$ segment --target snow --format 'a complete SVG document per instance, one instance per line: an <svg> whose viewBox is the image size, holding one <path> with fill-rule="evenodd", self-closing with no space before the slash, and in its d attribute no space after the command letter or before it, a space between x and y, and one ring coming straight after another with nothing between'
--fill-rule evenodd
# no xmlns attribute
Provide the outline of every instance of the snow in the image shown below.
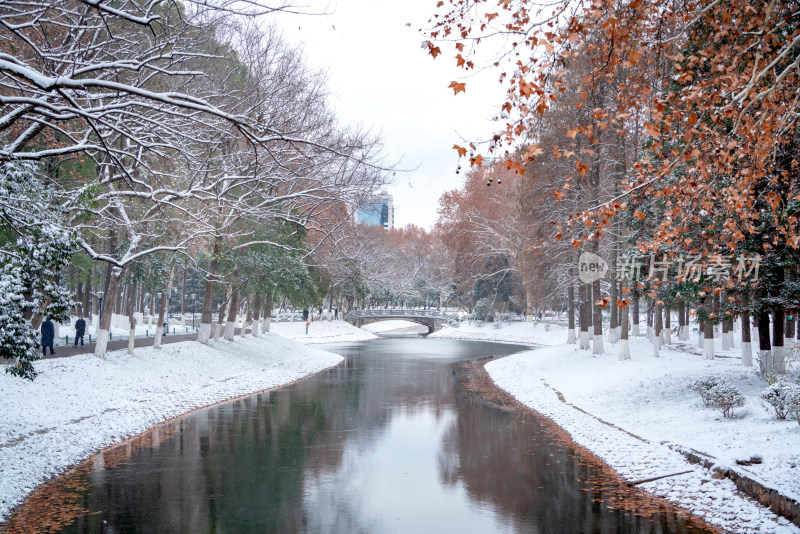
<svg viewBox="0 0 800 534"><path fill-rule="evenodd" d="M495 383L529 407L546 416L568 431L576 442L596 454L630 482L685 471L690 473L647 483L638 486L663 497L732 532L800 532L797 527L749 499L740 496L731 480L713 480L711 471L689 463L676 449L693 449L711 456L717 467L730 468L792 498L800 500L800 426L793 420L780 421L758 398L766 383L759 378L756 368L739 364L740 346L723 352L717 339L717 355L727 357L705 361L695 343L664 345L658 358L653 357L652 344L643 337L630 339L631 361L617 361L617 344L607 343L605 353L597 356L566 343L567 331L564 327L514 323L495 328L490 324L447 327L433 335L442 337L537 343L545 346L490 362L485 366ZM741 389L747 398L745 406L736 409L734 419L723 418L720 413L702 405L699 395L689 391L690 380L711 374L720 376ZM762 465L738 466L735 460L746 460L756 455L763 458Z"/></svg>
<svg viewBox="0 0 800 534"><path fill-rule="evenodd" d="M516 322L505 323L501 322L487 323L475 321L469 323L463 322L457 327L445 326L440 330L429 335L428 337L473 340L495 341L509 343L546 345L556 343L566 339L566 330L556 326L550 326L546 323L540 322L534 325L534 323ZM554 337L550 334L557 329L559 333Z"/></svg>
<svg viewBox="0 0 800 534"><path fill-rule="evenodd" d="M89 354L38 361L35 366L40 375L32 382L13 377L0 369L0 400L5 415L0 421L0 517L7 515L10 509L47 478L59 473L104 447L141 432L160 422L198 408L236 397L287 384L339 363L343 359L336 354L300 344L275 334L264 334L258 338L237 336L235 342L222 341L206 346L193 341L162 345L161 349L137 348L133 357L124 350L110 352L104 360ZM345 330L342 325L315 329L318 334L326 333L325 341L335 340L335 332Z"/></svg>
<svg viewBox="0 0 800 534"><path fill-rule="evenodd" d="M632 481L685 471L689 473L639 485L732 532L789 533L800 529L736 492L731 480L715 480L709 470L689 463L673 448L694 449L712 457L717 466L730 467L790 497L800 499L800 426L794 421L778 421L757 397L765 386L754 368L739 364L739 346L719 354L729 357L705 361L695 343L664 345L658 358L653 357L652 345L643 337L630 339L631 361L618 362L615 344L606 343L606 352L594 358L590 352L562 342L568 337L564 326L515 322L509 323L466 324L444 328L430 336L542 345L538 348L490 362L486 367L495 382L526 405L553 420L571 434L574 440L601 458L625 478ZM39 376L33 383L0 372L0 397L6 416L0 422L0 516L4 515L35 486L108 445L145 430L158 423L200 407L291 382L341 362L340 356L304 345L374 339L376 335L342 321L313 321L305 334L305 322L271 322L271 333L204 345L192 341L165 345L160 350L140 347L132 357L125 350L110 352L105 360L88 355L37 361ZM731 420L702 405L699 396L687 389L691 380L710 374L720 376L742 389L748 400ZM386 321L368 325L375 333L409 327L407 321ZM757 455L764 459L761 465L737 466L734 462Z"/></svg>
<svg viewBox="0 0 800 534"><path fill-rule="evenodd" d="M362 326L363 329L373 333L381 333L401 330L405 330L413 328L418 329L423 329L424 332L427 332L427 327L415 322L404 320L383 320Z"/></svg>
<svg viewBox="0 0 800 534"><path fill-rule="evenodd" d="M306 323L302 321L276 322L270 322L270 332L304 344L360 341L376 339L378 336L340 320L328 321L317 320L310 322L307 335L305 327Z"/></svg>

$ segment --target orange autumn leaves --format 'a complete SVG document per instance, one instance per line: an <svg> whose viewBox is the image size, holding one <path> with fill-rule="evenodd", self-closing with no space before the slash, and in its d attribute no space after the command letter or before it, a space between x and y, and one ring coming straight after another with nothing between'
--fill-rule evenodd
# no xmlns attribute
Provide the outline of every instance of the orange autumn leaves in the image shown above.
<svg viewBox="0 0 800 534"><path fill-rule="evenodd" d="M586 57L592 62L592 71L579 81L581 98L573 107L580 111L600 88L611 88L617 95L585 124L565 124L566 138L556 151L556 157L575 157L575 178L585 179L591 158L583 151L597 149L601 132L619 132L630 148L626 177L619 181L618 207L632 206L633 219L651 224L654 244L684 243L691 232L699 233L693 244L736 246L766 223L776 232L763 246L800 246L800 226L795 207L800 200L796 133L800 107L800 84L795 60L800 53L800 27L791 1L732 0L723 4L707 0L696 0L666 5L658 0L636 0L625 3L562 0L552 4L552 12L538 19L536 3L526 0L500 2L497 12L488 13L481 1L469 6L458 0L450 0L430 34L434 38L456 39L456 64L465 69L470 58L463 43L470 43L469 50L488 47L493 34L506 38L495 66L508 65L500 74L500 81L507 89L506 99L498 104L506 123L500 132L509 162L506 168L522 171L536 156L537 135L554 105L566 94L570 67ZM599 226L613 213L579 213L581 219L596 221ZM661 209L648 211L638 205L657 201ZM518 151L520 143L534 146L533 151ZM491 144L490 154L501 147ZM561 200L564 191L552 193Z"/></svg>

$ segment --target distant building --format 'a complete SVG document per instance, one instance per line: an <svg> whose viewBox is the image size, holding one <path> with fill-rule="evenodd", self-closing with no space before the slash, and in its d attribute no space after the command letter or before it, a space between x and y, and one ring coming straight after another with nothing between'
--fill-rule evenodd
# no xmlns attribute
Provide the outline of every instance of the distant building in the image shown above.
<svg viewBox="0 0 800 534"><path fill-rule="evenodd" d="M367 225L377 226L381 226L386 229L394 227L394 212L393 199L387 190L382 190L380 194L374 197L357 211L357 222Z"/></svg>

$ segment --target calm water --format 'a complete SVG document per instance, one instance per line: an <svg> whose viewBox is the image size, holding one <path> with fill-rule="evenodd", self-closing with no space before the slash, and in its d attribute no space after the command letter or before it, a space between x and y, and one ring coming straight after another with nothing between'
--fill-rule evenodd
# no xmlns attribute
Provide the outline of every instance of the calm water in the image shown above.
<svg viewBox="0 0 800 534"><path fill-rule="evenodd" d="M9 523L10 530L115 533L163 532L210 533L436 533L705 532L662 503L618 484L594 458L574 452L562 433L534 415L493 405L463 388L464 360L516 352L520 347L491 343L412 338L394 338L329 347L347 358L342 365L290 387L204 409L159 427L142 437L96 457L34 494Z"/></svg>

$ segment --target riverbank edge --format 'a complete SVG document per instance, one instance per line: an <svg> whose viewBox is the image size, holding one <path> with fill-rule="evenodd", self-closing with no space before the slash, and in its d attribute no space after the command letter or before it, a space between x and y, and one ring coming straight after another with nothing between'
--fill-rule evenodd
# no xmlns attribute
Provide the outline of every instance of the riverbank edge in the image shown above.
<svg viewBox="0 0 800 534"><path fill-rule="evenodd" d="M52 503L53 494L59 491L48 491L49 487L58 483L64 478L75 474L82 470L91 470L89 464L94 457L111 454L124 447L133 446L132 448L142 447L147 445L136 444L160 428L165 427L178 420L198 411L247 398L294 385L343 364L343 358L341 361L290 382L239 395L194 408L184 413L176 415L161 421L142 431L128 436L117 442L103 447L90 454L59 472L49 476L25 496L23 500L9 510L8 514L0 518L0 532L10 534L18 532L14 527L15 518L25 513L26 504L30 501L35 501L40 493L44 494L43 499L47 499L49 507L59 508ZM114 466L104 462L104 468ZM68 521L72 520L75 516L69 515ZM37 509L37 505L33 504L32 508ZM61 526L67 525L65 521Z"/></svg>
<svg viewBox="0 0 800 534"><path fill-rule="evenodd" d="M467 379L462 384L469 393L478 395L489 403L496 406L500 409L509 409L523 411L534 415L550 426L551 431L581 455L592 460L603 467L618 485L627 487L644 498L655 501L664 506L671 512L686 516L689 520L710 531L720 534L726 534L730 532L719 526L709 523L689 509L637 486L632 484L593 451L587 447L576 442L570 433L551 418L518 400L509 392L496 384L484 365L505 358L504 356L486 358L461 363Z"/></svg>
<svg viewBox="0 0 800 534"><path fill-rule="evenodd" d="M765 509L786 520L796 526L800 526L799 506L795 499L727 465L717 465L713 456L678 444L664 441L658 444L682 455L689 464L701 466L710 473L711 478L718 480L725 479L730 480L743 495L753 500ZM557 426L569 436L572 443L588 452L604 464L608 465L591 446L578 443L568 429L564 428L557 418L539 411L536 407L517 399L512 392L505 389L494 381L491 372L483 367L495 387L507 394L524 407L547 419ZM568 402L561 393L539 376L534 376L542 381L544 386L555 394L561 402L575 410L607 426L644 442L645 440L623 428L607 422L588 411ZM615 469L608 466L616 475L630 486L636 484L637 488L653 496L690 513L694 516L706 521L702 516L697 515L698 510L679 502L674 502L668 498L646 488L641 488L637 485L652 480L629 480ZM755 532L748 529L726 529L720 525L711 523L712 527L720 532L729 532L733 534ZM481 363L485 365L503 360L514 355L495 358ZM563 344L542 344L541 347L556 348ZM563 347L568 350L574 347L565 343ZM493 338L486 341L499 341ZM534 343L528 345L535 348Z"/></svg>
<svg viewBox="0 0 800 534"><path fill-rule="evenodd" d="M0 515L0 532L5 533L14 516L24 507L26 502L38 492L60 478L73 472L96 455L110 451L140 439L144 436L161 426L167 425L192 413L219 405L290 386L341 365L344 360L340 355L324 350L339 358L337 362L290 381L251 391L215 400L207 404L195 406L184 412L176 414L161 420L142 430L137 429L115 442L103 445L92 450L79 459L62 468L41 475L33 487L18 499ZM303 344L284 336L279 336L288 341ZM338 342L351 342L351 339L344 339ZM326 341L321 343L336 343L336 341ZM179 343L194 343L192 340Z"/></svg>

